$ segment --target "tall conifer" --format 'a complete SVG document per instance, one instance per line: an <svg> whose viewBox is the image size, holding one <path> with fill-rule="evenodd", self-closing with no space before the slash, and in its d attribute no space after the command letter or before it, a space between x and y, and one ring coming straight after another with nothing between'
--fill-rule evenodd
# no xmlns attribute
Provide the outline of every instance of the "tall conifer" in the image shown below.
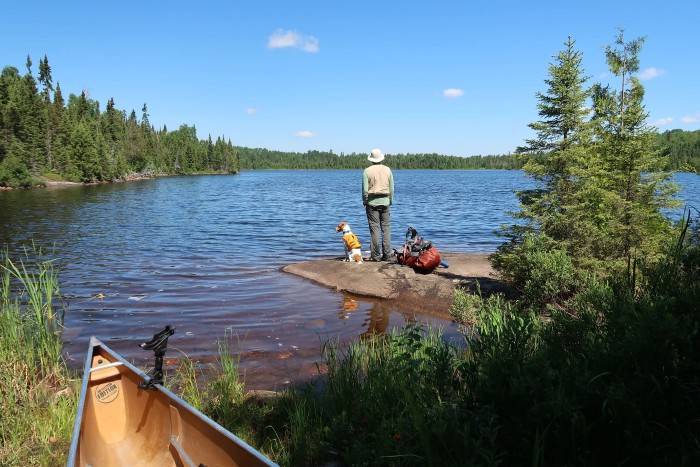
<svg viewBox="0 0 700 467"><path fill-rule="evenodd" d="M524 163L523 171L536 182L534 189L517 192L520 203L520 212L510 213L521 222L504 228L500 235L510 239L501 246L493 257L495 265L514 280L526 234L536 235L545 240L553 248L568 250L575 241L569 211L578 190L580 167L585 165L591 140L590 124L585 120L589 112L584 105L590 93L585 86L587 79L582 68L582 54L574 48L575 42L570 36L564 44L564 49L554 57L554 62L549 64L549 77L545 79L547 93L536 92L538 112L541 119L528 125L535 133L535 137L525 141L525 145L517 149L518 158Z"/></svg>
<svg viewBox="0 0 700 467"><path fill-rule="evenodd" d="M580 210L580 215L598 220L597 231L591 231L586 241L591 244L593 254L603 261L617 261L623 264L634 257L653 257L668 234L670 225L661 210L675 205L674 196L678 189L671 180L671 174L663 171L667 161L655 147L657 130L646 122L648 115L643 104L644 88L635 75L639 70L639 54L645 39L641 37L625 43L624 31L620 30L613 47L606 47L606 60L611 73L619 79L619 90L598 84L593 89L594 122L596 133L595 157L597 162L587 172L587 210Z"/></svg>
<svg viewBox="0 0 700 467"><path fill-rule="evenodd" d="M527 220L540 232L557 241L566 242L570 232L566 212L575 190L578 169L587 156L586 152L590 145L590 132L586 118L589 111L585 106L589 93L584 86L587 80L581 67L583 55L574 48L575 42L570 36L564 44L565 48L555 57L555 62L549 65L549 78L545 79L548 89L546 94L537 93L539 115L543 119L527 125L537 133L535 138L526 140L526 145L518 148L517 152L525 162L524 171L537 182L537 188L519 193L522 209L519 217Z"/></svg>

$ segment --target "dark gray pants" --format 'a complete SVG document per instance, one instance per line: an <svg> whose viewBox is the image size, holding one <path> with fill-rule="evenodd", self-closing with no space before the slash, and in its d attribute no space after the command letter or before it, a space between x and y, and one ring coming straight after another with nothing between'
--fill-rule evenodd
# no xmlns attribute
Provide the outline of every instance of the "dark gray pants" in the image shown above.
<svg viewBox="0 0 700 467"><path fill-rule="evenodd" d="M366 211L371 239L371 258L378 260L390 257L392 253L391 247L390 228L390 206L373 206L366 205ZM381 243L380 240L380 230L381 232Z"/></svg>

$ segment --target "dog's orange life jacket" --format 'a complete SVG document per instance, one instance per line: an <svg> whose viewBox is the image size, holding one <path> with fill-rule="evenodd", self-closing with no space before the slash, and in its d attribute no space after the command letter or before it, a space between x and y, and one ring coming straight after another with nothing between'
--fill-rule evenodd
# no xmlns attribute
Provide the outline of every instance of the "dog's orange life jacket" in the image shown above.
<svg viewBox="0 0 700 467"><path fill-rule="evenodd" d="M361 244L355 234L351 232L348 232L343 234L343 239L345 243L347 249L350 250L358 248L358 249L361 248Z"/></svg>

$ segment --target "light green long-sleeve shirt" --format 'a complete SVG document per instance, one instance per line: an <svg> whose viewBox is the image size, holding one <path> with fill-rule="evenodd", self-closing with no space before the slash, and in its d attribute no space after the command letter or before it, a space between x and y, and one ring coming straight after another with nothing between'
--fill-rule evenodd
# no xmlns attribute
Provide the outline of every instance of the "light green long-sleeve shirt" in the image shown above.
<svg viewBox="0 0 700 467"><path fill-rule="evenodd" d="M362 192L363 204L373 206L389 206L393 203L394 191L394 182L393 175L389 167L378 163L366 168L363 173Z"/></svg>

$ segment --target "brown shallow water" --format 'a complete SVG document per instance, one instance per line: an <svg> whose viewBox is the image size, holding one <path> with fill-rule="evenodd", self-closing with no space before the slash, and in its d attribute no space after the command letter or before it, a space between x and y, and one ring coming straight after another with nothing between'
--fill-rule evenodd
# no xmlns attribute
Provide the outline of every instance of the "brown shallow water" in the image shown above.
<svg viewBox="0 0 700 467"><path fill-rule="evenodd" d="M206 371L215 366L218 355L218 341L227 343L229 349L239 358L247 389L279 390L292 384L303 383L323 371L321 354L323 345L330 340L344 343L373 334L381 334L410 322L418 322L442 327L448 335L458 339L456 329L449 321L406 313L382 300L335 292L280 271L278 280L286 283L286 306L278 310L269 310L257 318L249 316L247 324L235 325L236 319L222 312L217 316L197 317L183 312L186 318L182 320L168 320L176 327L176 334L171 337L165 359L166 370L173 369L185 355L195 361L199 370ZM147 327L150 311L139 311L139 305L130 304L131 312L124 316L113 315L120 322L121 335L103 338L108 345L143 368L152 368L153 354L139 349L138 344L149 339L151 334L161 329ZM109 318L93 320L87 319L85 325L68 325L64 332L66 354L71 365L76 368L82 365L82 341L87 334L107 335L115 329ZM88 300L98 300L103 308L97 308L89 315L98 316L110 307L122 307L119 303L110 304L110 300L120 301L119 296L107 296ZM148 301L148 296L137 296L138 300L146 310L154 305ZM250 321L257 321L258 325L252 325Z"/></svg>

